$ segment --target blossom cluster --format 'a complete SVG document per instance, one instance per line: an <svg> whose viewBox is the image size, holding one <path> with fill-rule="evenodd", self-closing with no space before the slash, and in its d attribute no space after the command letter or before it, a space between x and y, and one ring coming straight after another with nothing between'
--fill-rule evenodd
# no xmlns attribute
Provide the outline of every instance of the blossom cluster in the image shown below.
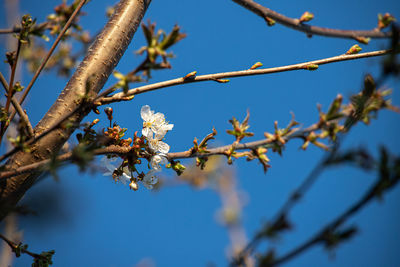
<svg viewBox="0 0 400 267"><path fill-rule="evenodd" d="M162 141L166 133L172 129L174 125L168 123L165 119L164 114L160 113L154 113L147 104L141 108L141 118L144 120L143 125L142 134L148 141L149 147L152 152L155 153L151 158L150 163L151 169L145 176L142 181L145 187L152 190L154 184L156 184L158 180L154 173L161 171L161 164L165 165L168 161L165 155L169 152L170 146Z"/></svg>
<svg viewBox="0 0 400 267"><path fill-rule="evenodd" d="M167 122L166 121L163 113L155 113L147 104L141 108L141 117L143 120L142 136L147 142L147 150L152 155L149 160L150 169L144 176L144 173L139 174L138 179L134 178L130 169L129 166L125 166L116 168L114 164L112 163L116 161L116 158L104 158L102 163L108 171L103 175L113 175L114 180L122 182L124 184L129 183L130 188L134 190L138 189L137 180L141 181L144 186L149 189L152 189L154 185L159 181L155 174L161 171L161 165L167 164L168 162L166 154L169 152L170 146L162 141L166 133L172 129L174 125Z"/></svg>

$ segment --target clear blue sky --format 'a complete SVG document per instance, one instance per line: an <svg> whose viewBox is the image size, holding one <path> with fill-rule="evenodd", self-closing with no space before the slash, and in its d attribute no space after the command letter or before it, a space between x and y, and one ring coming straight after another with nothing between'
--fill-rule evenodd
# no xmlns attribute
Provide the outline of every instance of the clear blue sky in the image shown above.
<svg viewBox="0 0 400 267"><path fill-rule="evenodd" d="M219 266L227 266L226 249L229 244L227 230L216 221L215 213L222 206L218 197L213 190L196 190L187 186L167 187L156 193L144 189L134 192L102 175L100 171L93 173L80 173L75 166L60 170L60 182L46 179L30 191L27 198L36 194L46 199L42 190L57 192L59 203L49 200L60 219L47 222L32 219L19 221L24 233L24 239L33 251L55 249L54 266L133 266L148 257L158 266L206 266L209 262ZM128 129L128 136L141 129L140 107L147 104L157 111L163 112L175 127L166 137L173 153L191 148L194 137L202 138L215 126L218 132L216 144L229 144L234 140L224 132L231 127L227 121L234 116L242 120L248 108L250 112L250 126L256 137L248 140L262 139L265 131L273 131L274 120L285 126L290 119L290 112L294 112L297 120L306 126L318 120L316 104L320 103L325 110L339 92L346 98L360 89L364 75L368 73L379 76L381 58L373 58L325 65L315 72L299 71L253 77L236 78L225 84L209 82L173 87L137 96L132 102L113 105L118 123ZM352 40L318 37L307 38L305 34L281 26L267 27L263 20L231 1L152 1L144 20L157 21L157 26L169 31L177 22L188 36L172 49L176 56L172 61L172 69L153 73L153 82L182 76L194 70L201 74L246 69L259 60L267 67L280 66L339 55L356 43ZM346 225L358 225L359 235L335 250L335 258L320 247L314 247L285 266L400 266L400 208L400 187L385 195L381 202L374 201L350 220ZM288 145L282 156L269 153L272 167L266 175L259 164L241 159L235 161L233 167L237 173L239 189L247 195L246 205L243 210L243 221L248 237L252 237L262 224L273 215L314 166L323 152L313 147L304 152L298 148L302 144L297 141ZM275 244L279 255L297 246L356 201L375 179L375 175L348 168L337 168L324 173L309 193L289 216L295 227ZM314 25L347 29L371 29L376 26L377 13L389 12L400 19L400 3L394 0L370 1L322 1L311 0L298 2L258 1L290 17L298 17L307 10L315 14ZM399 115L384 110L370 126L358 125L345 140L344 147L363 146L376 153L380 144L384 144L394 153L400 153L399 128ZM50 73L40 77L31 94L26 109L33 123L37 123L59 94L67 81ZM114 1L95 0L83 8L87 14L82 20L83 27L95 34L105 23L105 11ZM121 73L131 70L142 60L132 53L146 43L140 29L117 68ZM20 1L21 14L29 13L40 21L51 12L55 1ZM361 45L365 52L387 47L388 41L373 39L369 45ZM387 86L394 87L393 103L400 106L399 81L389 80ZM16 266L26 266L32 259L24 256L14 262ZM1 12L0 27L5 28L4 10ZM24 85L30 81L23 69ZM166 170L162 175L173 176L172 171ZM105 116L101 115L103 121L106 128Z"/></svg>

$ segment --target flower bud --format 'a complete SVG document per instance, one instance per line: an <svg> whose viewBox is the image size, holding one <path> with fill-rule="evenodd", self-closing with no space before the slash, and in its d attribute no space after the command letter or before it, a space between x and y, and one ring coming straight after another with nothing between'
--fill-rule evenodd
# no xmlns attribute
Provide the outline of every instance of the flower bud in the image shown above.
<svg viewBox="0 0 400 267"><path fill-rule="evenodd" d="M300 23L305 22L311 21L314 17L314 14L307 11L303 13L303 14L299 20Z"/></svg>
<svg viewBox="0 0 400 267"><path fill-rule="evenodd" d="M359 53L362 49L358 44L356 44L352 46L346 53L346 55L350 55Z"/></svg>
<svg viewBox="0 0 400 267"><path fill-rule="evenodd" d="M108 120L112 121L113 117L113 109L110 107L108 107L104 109L104 111L106 114L108 118Z"/></svg>
<svg viewBox="0 0 400 267"><path fill-rule="evenodd" d="M256 62L250 69L251 70L258 68L264 65L260 62Z"/></svg>

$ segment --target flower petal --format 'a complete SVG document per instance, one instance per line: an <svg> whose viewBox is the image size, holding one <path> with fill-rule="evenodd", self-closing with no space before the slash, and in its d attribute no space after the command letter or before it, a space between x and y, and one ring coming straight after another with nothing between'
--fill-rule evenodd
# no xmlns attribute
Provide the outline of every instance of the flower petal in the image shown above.
<svg viewBox="0 0 400 267"><path fill-rule="evenodd" d="M155 114L154 113L153 119L155 124L160 126L161 125L165 123L165 121L164 114L159 112Z"/></svg>
<svg viewBox="0 0 400 267"><path fill-rule="evenodd" d="M148 121L152 119L151 118L153 114L154 113L150 110L150 106L146 105L141 108L141 117L144 121Z"/></svg>
<svg viewBox="0 0 400 267"><path fill-rule="evenodd" d="M160 141L159 141L157 145L157 149L156 150L162 153L167 154L170 148L170 146L164 142Z"/></svg>
<svg viewBox="0 0 400 267"><path fill-rule="evenodd" d="M143 128L142 131L142 135L148 138L150 138L150 135L152 138L153 133L150 128Z"/></svg>
<svg viewBox="0 0 400 267"><path fill-rule="evenodd" d="M164 165L167 164L168 161L164 154L157 154L152 157L150 161L150 164L153 170L157 171L161 171L161 168L160 164Z"/></svg>

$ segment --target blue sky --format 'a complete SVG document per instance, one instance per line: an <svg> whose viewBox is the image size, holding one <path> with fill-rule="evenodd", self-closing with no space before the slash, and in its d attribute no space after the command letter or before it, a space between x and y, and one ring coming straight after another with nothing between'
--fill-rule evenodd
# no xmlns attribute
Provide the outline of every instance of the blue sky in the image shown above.
<svg viewBox="0 0 400 267"><path fill-rule="evenodd" d="M102 175L99 167L97 173L81 173L73 166L59 170L60 182L48 178L35 186L26 196L27 201L36 194L46 199L46 192L56 192L58 203L50 196L47 203L53 202L51 212L57 212L57 220L51 220L47 223L37 219L21 219L20 226L24 231L24 239L33 251L55 249L55 266L134 266L145 259L150 259L157 266L205 266L212 263L218 266L227 266L226 249L230 243L226 229L217 222L215 214L221 206L220 198L210 189L198 190L185 185L162 188L160 192L150 192L144 188L134 192ZM261 139L266 131L272 132L275 119L283 126L290 120L290 112L294 112L297 120L306 126L318 120L317 102L325 109L339 92L346 98L360 89L365 73L379 76L381 57L323 65L314 72L298 71L252 77L235 78L226 84L207 82L167 88L137 96L133 101L113 105L114 116L120 125L127 128L130 136L141 127L140 108L147 104L157 111L162 112L175 127L166 137L173 153L191 148L194 136L200 139L210 132L213 126L218 130L215 144L230 144L234 139L224 132L230 128L228 121L233 116L242 120L249 109L251 130L256 135L248 141ZM171 62L173 69L155 72L150 83L180 77L195 70L200 74L246 69L258 61L270 68L343 54L355 42L351 40L320 37L307 38L305 34L281 26L267 27L263 20L231 1L175 1L152 1L144 20L156 21L158 26L168 31L177 23L188 36L172 49L176 56ZM346 225L357 225L360 233L336 250L334 258L321 247L315 247L284 266L398 266L400 262L398 250L400 244L399 213L400 189L396 187L380 201L374 201L350 220ZM239 190L245 194L246 204L243 210L243 223L248 237L252 237L265 221L271 218L318 161L323 152L312 146L306 152L299 149L301 142L290 142L282 156L269 153L272 167L265 175L258 163L237 159L232 167L237 176ZM284 234L275 244L279 255L296 247L358 199L377 177L372 174L346 167L338 167L325 172L306 196L291 212L290 217L295 226L292 232ZM297 3L277 1L258 1L290 17L298 17L307 10L315 14L314 25L347 29L373 29L376 25L378 13L389 12L400 19L399 1L330 1L326 2L308 0ZM383 110L369 126L357 125L345 140L344 147L363 146L376 154L380 145L385 145L394 153L399 153L399 114ZM67 81L51 72L39 77L25 106L33 124L37 123L59 94ZM115 2L98 0L90 2L83 10L88 13L82 20L82 26L95 34L106 22L105 9ZM141 62L142 58L132 53L146 43L140 29L116 70L127 72ZM21 14L29 13L40 21L52 11L54 1L20 1ZM365 52L385 48L389 43L384 40L372 40L369 45L361 45ZM394 88L393 103L400 106L399 80L388 80L386 86ZM32 260L25 256L14 261L15 266L25 266ZM30 75L23 69L23 84L29 83ZM169 169L162 173L170 178L174 175ZM3 13L0 23L1 28L6 27ZM106 120L103 113L100 118L106 128ZM183 164L190 165L193 161L187 160ZM97 117L92 114L87 120ZM116 81L111 78L108 85Z"/></svg>

